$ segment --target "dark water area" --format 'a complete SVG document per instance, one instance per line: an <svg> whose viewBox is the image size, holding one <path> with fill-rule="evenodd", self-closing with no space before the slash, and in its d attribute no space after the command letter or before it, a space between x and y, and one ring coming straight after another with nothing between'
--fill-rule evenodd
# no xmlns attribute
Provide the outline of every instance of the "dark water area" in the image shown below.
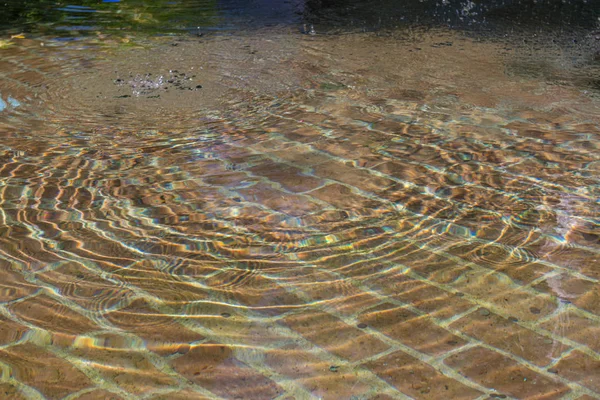
<svg viewBox="0 0 600 400"><path fill-rule="evenodd" d="M408 0L404 1L380 0L346 1L342 0L292 0L280 1L258 0L249 1L235 0L145 0L120 1L116 0L78 0L66 2L45 0L35 1L6 0L0 3L0 28L54 33L61 36L68 32L83 34L87 31L104 30L146 30L158 33L169 33L200 28L209 30L282 25L314 24L322 31L341 30L364 30L368 31L413 26L440 26L500 33L515 31L593 32L598 30L600 11L600 2L596 0L491 0L487 1L453 0Z"/></svg>
<svg viewBox="0 0 600 400"><path fill-rule="evenodd" d="M402 31L417 35L431 29L449 29L480 39L506 43L507 50L517 46L532 50L523 57L533 56L538 65L540 51L567 53L568 62L584 68L583 77L590 89L597 89L600 85L589 68L597 69L600 65L600 0L479 0L408 0L404 1L384 0L288 0L284 1L262 0L245 1L241 0L77 0L66 2L50 0L30 1L6 0L0 3L0 31L8 36L26 34L28 38L37 37L59 42L78 41L91 37L106 38L134 38L187 34L192 36L279 27L306 34L339 34L372 32L380 34ZM542 74L537 67L525 73L537 75Z"/></svg>
<svg viewBox="0 0 600 400"><path fill-rule="evenodd" d="M479 40L490 40L504 45L508 52L519 47L520 59L508 68L510 73L543 78L550 82L569 82L595 92L600 90L600 0L491 0L487 1L455 0L408 0L404 1L382 0L347 1L339 0L290 0L282 1L260 0L247 1L237 0L133 0L129 1L109 0L77 0L65 2L47 0L33 1L6 0L0 3L0 31L7 37L25 35L29 38L39 37L52 42L84 42L89 46L91 37L100 43L113 40L121 41L122 46L135 46L143 38L162 36L188 35L197 37L208 34L231 34L237 31L268 29L274 27L283 28L295 33L335 35L353 33L372 33L383 35L393 32L405 32L407 37L417 36L428 30L443 29L459 32ZM547 59L557 57L570 68L566 77L548 66Z"/></svg>

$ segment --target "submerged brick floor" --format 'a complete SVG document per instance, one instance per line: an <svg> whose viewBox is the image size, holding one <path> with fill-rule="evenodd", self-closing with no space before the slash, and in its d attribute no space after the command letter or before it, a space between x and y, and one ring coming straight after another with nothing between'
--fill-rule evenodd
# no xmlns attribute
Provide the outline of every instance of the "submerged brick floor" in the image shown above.
<svg viewBox="0 0 600 400"><path fill-rule="evenodd" d="M165 132L147 144L116 137L104 139L123 152L118 155L61 153L60 146L28 149L35 166L5 153L0 169L2 209L0 222L0 398L13 399L380 399L600 399L600 246L597 221L600 154L572 132L599 138L599 124L577 125L567 113L523 114L506 121L484 108L435 120L438 112L422 109L423 102L435 102L412 93L360 109L344 91L325 101L320 112L300 103L260 113L261 129L235 125L236 113L249 112L232 108L217 125L218 138L203 147L184 140L176 147ZM554 148L537 139L554 135ZM31 172L42 165L50 165L42 175Z"/></svg>

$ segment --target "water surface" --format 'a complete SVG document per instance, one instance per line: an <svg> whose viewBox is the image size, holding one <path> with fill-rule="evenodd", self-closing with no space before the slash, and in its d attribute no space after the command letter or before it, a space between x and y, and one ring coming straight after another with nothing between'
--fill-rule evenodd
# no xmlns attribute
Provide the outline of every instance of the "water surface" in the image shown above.
<svg viewBox="0 0 600 400"><path fill-rule="evenodd" d="M600 102L598 40L590 10L579 3L544 15L549 27L532 30L524 8L522 18L503 23L501 16L516 12L509 7L475 5L449 24L439 6L405 13L406 24L383 2L377 15L395 24L374 22L367 1L342 10L338 4L204 2L179 2L171 8L160 2L56 5L33 9L28 21L11 2L15 20L5 29L0 51L0 395L10 399L445 399L600 399L600 293L598 288L600 243ZM428 24L415 23L415 15L429 15ZM556 13L573 19L554 24Z"/></svg>

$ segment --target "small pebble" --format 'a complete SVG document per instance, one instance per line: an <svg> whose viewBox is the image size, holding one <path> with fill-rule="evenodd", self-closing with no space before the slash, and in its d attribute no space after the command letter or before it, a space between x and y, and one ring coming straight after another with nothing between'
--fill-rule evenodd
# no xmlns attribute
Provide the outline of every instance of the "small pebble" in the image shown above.
<svg viewBox="0 0 600 400"><path fill-rule="evenodd" d="M547 371L551 373L558 374L559 371L557 369L553 368L549 368Z"/></svg>
<svg viewBox="0 0 600 400"><path fill-rule="evenodd" d="M226 312L222 312L224 313L221 313L221 316L225 318L227 318L231 317L231 314Z"/></svg>
<svg viewBox="0 0 600 400"><path fill-rule="evenodd" d="M514 323L518 322L518 319L516 317L512 317L512 316L507 319L511 322L516 322Z"/></svg>
<svg viewBox="0 0 600 400"><path fill-rule="evenodd" d="M532 314L540 314L541 312L541 310L539 308L535 307L530 307L530 309L529 309Z"/></svg>
<svg viewBox="0 0 600 400"><path fill-rule="evenodd" d="M335 366L330 366L329 369L331 372L338 372L339 368L339 366L337 366L333 365Z"/></svg>
<svg viewBox="0 0 600 400"><path fill-rule="evenodd" d="M363 323L359 323L357 326L358 328L363 329L367 328L367 324Z"/></svg>
<svg viewBox="0 0 600 400"><path fill-rule="evenodd" d="M489 316L491 314L490 311L484 308L479 310L480 315L485 316Z"/></svg>

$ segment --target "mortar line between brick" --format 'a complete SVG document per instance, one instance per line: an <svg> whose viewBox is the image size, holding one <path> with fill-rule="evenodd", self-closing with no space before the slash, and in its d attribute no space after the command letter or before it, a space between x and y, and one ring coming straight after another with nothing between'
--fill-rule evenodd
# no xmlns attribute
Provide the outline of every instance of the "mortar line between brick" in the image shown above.
<svg viewBox="0 0 600 400"><path fill-rule="evenodd" d="M369 329L369 332L382 342L389 344L391 349L370 358L378 359L385 355L390 354L396 351L400 350L412 356L420 361L430 365L440 371L445 375L464 384L465 386L473 388L479 391L486 392L490 390L472 381L465 378L449 367L444 364L436 363L434 357L418 351L374 329ZM355 318L346 317L339 313L332 310L325 310L326 312L343 321L349 326L355 325ZM301 294L301 290L294 288L293 293L300 295L305 298L310 299L308 296ZM364 359L355 362L351 362L350 365L358 366L365 363ZM371 290L366 291L362 292L373 293ZM408 308L412 308L410 305Z"/></svg>
<svg viewBox="0 0 600 400"><path fill-rule="evenodd" d="M500 354L551 380L559 381L567 386L573 391L581 395L584 392L590 390L577 382L568 379L559 375L548 372L548 369L555 365L563 358L568 357L575 349L574 348L565 350L558 358L547 365L543 367L541 367L525 359L505 350L492 346L478 339L463 333L459 330L448 327L447 330L469 342L474 343L479 346ZM440 357L439 362L442 362L451 355L447 353Z"/></svg>
<svg viewBox="0 0 600 400"><path fill-rule="evenodd" d="M117 391L119 394L127 399L133 399L133 395L125 391L115 384L102 377L96 369L87 367L87 363L54 346L51 346L46 349L74 366L87 376L93 382L100 388L104 388L107 386L113 391ZM176 373L165 363L165 359L150 351L141 346L137 351L141 351L148 360L160 371L178 380L181 386L183 382L187 382L187 379ZM80 313L84 311L83 315L96 322L95 313L90 313L89 310L83 309L75 303L60 296L55 296L54 290L50 289L51 293L51 297L63 304L71 309L76 309ZM123 283L123 285L131 290L139 296L135 297L148 299L152 303L157 302L155 297L136 287L128 284ZM93 262L87 259L77 260L85 265L91 270L95 272L97 267L92 266ZM19 323L35 328L35 331L47 332L47 335L51 335L51 332L17 319ZM105 328L110 327L109 331L113 332L121 330L113 327L107 321L103 321ZM127 332L125 336L135 338L140 344L145 342L136 335ZM211 398L215 398L213 394L200 386L195 385L204 392L207 397ZM91 332L85 335L81 336L72 335L76 338L73 343L76 344L79 337L89 337L98 333ZM48 284L36 282L43 290L50 288ZM15 318L10 312L9 314L14 320ZM80 257L73 255L76 259Z"/></svg>
<svg viewBox="0 0 600 400"><path fill-rule="evenodd" d="M10 370L10 366L7 365L0 361L0 377L2 380L0 383L7 383L15 386L30 400L46 400L45 396L44 396L36 389L24 383L17 380L5 372Z"/></svg>
<svg viewBox="0 0 600 400"><path fill-rule="evenodd" d="M530 363L525 363L521 361L513 355L509 353L505 353L503 354L510 357L508 358L515 359L516 362L522 364L527 365ZM355 283L355 287L356 286L364 292L371 293L375 292L369 288L368 289L364 289L361 284L359 287ZM493 351L497 351L500 350L490 346L489 346L483 342L479 342L485 347ZM580 385L576 383L571 381L565 380L565 382L569 382L575 385L577 385L577 387L581 388L581 386ZM439 287L447 291L449 290L442 286L447 286L439 284ZM432 362L430 362L424 361L425 362L433 366ZM410 268L406 266L402 266L408 270L410 270ZM472 264L479 268L484 268L474 264ZM541 295L545 295L539 292L535 294ZM548 376L546 372L544 371L545 372L541 375L545 375ZM421 357L416 357L418 358L423 361L423 358ZM448 259L450 257L454 258L454 256L449 255ZM460 336L464 338L464 337L461 332ZM396 263L396 266L401 265L401 264ZM572 387L572 386L567 383L567 386ZM427 282L431 284L432 283L431 281L427 281ZM415 351L414 350L410 348L406 348L411 350ZM467 380L467 382L472 383L471 381ZM426 280L422 278L419 279L423 280L426 281ZM495 309L495 307L491 307L489 308ZM491 270L485 269L486 270L491 272ZM467 263L471 264L473 263L469 262ZM504 313L500 313L501 316ZM565 339L561 337L561 339L563 339L564 340ZM522 286L518 286L516 287L520 287Z"/></svg>
<svg viewBox="0 0 600 400"><path fill-rule="evenodd" d="M469 337L461 333L460 332L460 337L467 340L467 342L471 342L474 340L479 343L479 345L493 351L500 352L504 355L514 360L518 363L526 366L531 369L531 364L527 362L523 359L521 359L510 353L508 353L494 347L490 346L485 343ZM446 367L442 362L428 361L427 358L423 358L420 354L417 358L424 362L428 364L439 368L438 365L442 365ZM560 380L566 383L568 387L573 388L572 384L577 386L575 386L580 392L583 387L575 382L564 379ZM363 287L363 285L355 285L356 287L367 293L371 293L375 292L372 289ZM541 374L551 378L554 376L549 374L545 371ZM392 340L392 342L396 344L397 348L402 348L397 344L401 342L399 342ZM539 373L540 369L537 367L532 369ZM452 331L446 326L450 324L442 324L443 327ZM406 350L410 350L414 351L416 350L406 347ZM396 267L403 264L396 263ZM402 266L408 270L411 270L406 266ZM442 287L447 285L440 285L440 288L446 289ZM467 379L466 382L474 383ZM538 334L540 332L532 328L533 331L537 331ZM459 331L454 330L454 334ZM332 313L334 315L339 318L339 316ZM375 335L380 339L379 335ZM455 370L450 369L455 373ZM426 282L431 283L430 280ZM496 307L489 307L493 309ZM505 313L500 313L501 315ZM383 335L384 336L387 338L387 336ZM348 325L352 325L351 323ZM561 339L565 339L561 337ZM424 280L423 278L420 279ZM380 334L379 332L376 333Z"/></svg>
<svg viewBox="0 0 600 400"><path fill-rule="evenodd" d="M574 341L564 336L558 335L545 329L538 327L544 321L538 320L531 322L519 320L515 324L520 326L543 336L549 337L558 342L566 344L598 359L598 354L585 345ZM510 316L490 303L481 302L469 294L465 294L464 298L466 298L476 304L475 309L483 305L490 309L496 314L506 319ZM471 313L473 309L466 311L462 314L450 318L445 320L439 321L438 325L445 328L460 318ZM448 285L439 284L429 281L414 273L409 271L408 275L415 279L432 284L439 288L449 292L452 290L445 287ZM554 316L561 310L559 306L555 311L549 314L545 319L549 319ZM396 268L405 268L410 271L410 268L402 264L397 264ZM579 308L571 306L575 310L580 310Z"/></svg>

